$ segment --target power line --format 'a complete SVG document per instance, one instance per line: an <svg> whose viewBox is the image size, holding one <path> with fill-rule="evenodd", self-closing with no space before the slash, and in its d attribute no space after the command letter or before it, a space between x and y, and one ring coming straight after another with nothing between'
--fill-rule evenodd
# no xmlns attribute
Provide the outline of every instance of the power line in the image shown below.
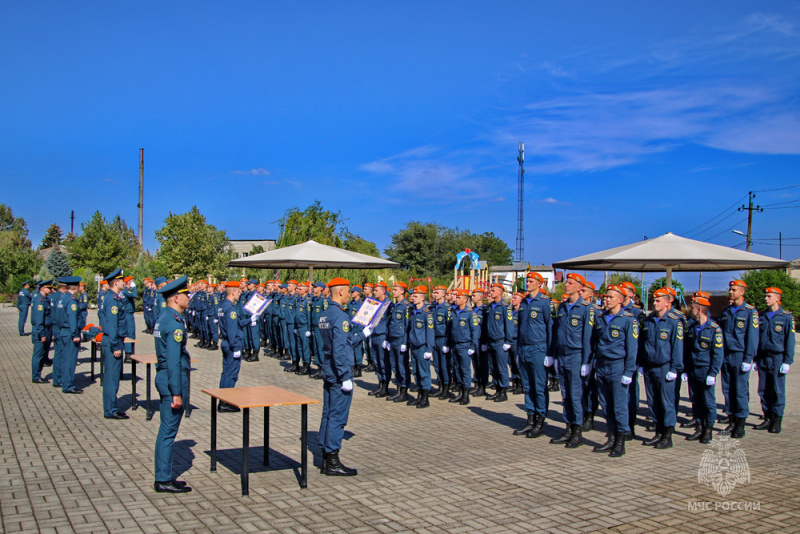
<svg viewBox="0 0 800 534"><path fill-rule="evenodd" d="M692 237L690 234L696 230L712 222L717 219L723 215L729 210L735 207L742 200L748 196L744 195L738 199L732 204L723 210L719 214L707 221L693 228L685 233L688 237Z"/></svg>
<svg viewBox="0 0 800 534"><path fill-rule="evenodd" d="M800 199L795 199L788 201L775 203L762 206L762 207L767 208L773 206L789 204L800 202Z"/></svg>
<svg viewBox="0 0 800 534"><path fill-rule="evenodd" d="M761 192L765 192L780 191L800 187L800 184L795 184L797 185L793 185L780 188L769 189L753 191L753 193Z"/></svg>
<svg viewBox="0 0 800 534"><path fill-rule="evenodd" d="M735 227L738 226L743 223L747 220L746 218L742 220L729 227L715 235L707 239L709 241L717 237L722 234L731 230Z"/></svg>
<svg viewBox="0 0 800 534"><path fill-rule="evenodd" d="M726 220L738 213L737 209L729 214L725 217L721 219L707 228L688 237L698 238L704 234L708 232Z"/></svg>

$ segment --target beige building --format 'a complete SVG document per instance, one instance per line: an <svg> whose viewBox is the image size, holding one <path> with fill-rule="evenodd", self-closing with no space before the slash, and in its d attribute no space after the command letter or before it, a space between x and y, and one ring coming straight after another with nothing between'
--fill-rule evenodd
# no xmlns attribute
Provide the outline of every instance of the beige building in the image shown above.
<svg viewBox="0 0 800 534"><path fill-rule="evenodd" d="M236 258L241 258L248 257L254 246L261 246L264 252L270 251L276 249L276 240L268 239L262 240L229 240L232 249L236 254Z"/></svg>

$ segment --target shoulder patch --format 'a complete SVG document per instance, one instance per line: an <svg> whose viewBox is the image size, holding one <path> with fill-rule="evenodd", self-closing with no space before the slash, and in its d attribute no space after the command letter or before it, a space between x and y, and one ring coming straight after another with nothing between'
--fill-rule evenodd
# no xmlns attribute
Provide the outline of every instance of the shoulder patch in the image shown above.
<svg viewBox="0 0 800 534"><path fill-rule="evenodd" d="M74 303L72 303L71 306L71 310L73 311L77 311L77 305Z"/></svg>
<svg viewBox="0 0 800 534"><path fill-rule="evenodd" d="M231 311L230 313L230 317L233 321L234 320L237 318L237 314L236 311Z"/></svg>
<svg viewBox="0 0 800 534"><path fill-rule="evenodd" d="M323 310L326 310L328 306L328 302L327 300L323 300Z"/></svg>
<svg viewBox="0 0 800 534"><path fill-rule="evenodd" d="M633 336L636 339L638 339L639 335L639 327L638 322L634 321L632 324Z"/></svg>
<svg viewBox="0 0 800 534"><path fill-rule="evenodd" d="M164 308L166 308L166 302L164 301L161 302L161 307Z"/></svg>
<svg viewBox="0 0 800 534"><path fill-rule="evenodd" d="M117 306L113 306L112 305L111 310L112 315L114 315L118 314L118 310Z"/></svg>
<svg viewBox="0 0 800 534"><path fill-rule="evenodd" d="M622 314L624 316L629 317L633 317L633 315L630 311L626 310L624 310Z"/></svg>
<svg viewBox="0 0 800 534"><path fill-rule="evenodd" d="M350 324L349 321L343 321L342 324L342 329L345 333L349 332L350 328Z"/></svg>
<svg viewBox="0 0 800 534"><path fill-rule="evenodd" d="M174 340L179 343L183 341L184 334L183 330L179 329L176 329L173 334Z"/></svg>

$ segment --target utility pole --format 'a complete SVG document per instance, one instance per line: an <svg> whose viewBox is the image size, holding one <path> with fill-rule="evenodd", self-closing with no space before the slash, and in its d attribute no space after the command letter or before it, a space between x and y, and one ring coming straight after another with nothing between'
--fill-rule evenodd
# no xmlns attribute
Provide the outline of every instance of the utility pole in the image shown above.
<svg viewBox="0 0 800 534"><path fill-rule="evenodd" d="M524 262L524 248L523 217L524 195L524 142L519 142L518 146L519 154L517 158L519 166L518 175L518 221L516 241L516 262Z"/></svg>
<svg viewBox="0 0 800 534"><path fill-rule="evenodd" d="M751 251L752 239L752 216L754 211L759 212L763 212L763 208L759 206L753 206L753 199L755 198L755 194L752 191L748 192L749 201L747 207L743 205L737 211L748 211L748 222L746 240L746 249L749 253Z"/></svg>
<svg viewBox="0 0 800 534"><path fill-rule="evenodd" d="M73 234L74 236L74 221L75 217L74 214L74 210L72 210L71 213L70 220L71 218L70 234Z"/></svg>
<svg viewBox="0 0 800 534"><path fill-rule="evenodd" d="M140 148L139 190L138 215L138 239L140 244L143 248L143 181L144 159L144 149Z"/></svg>

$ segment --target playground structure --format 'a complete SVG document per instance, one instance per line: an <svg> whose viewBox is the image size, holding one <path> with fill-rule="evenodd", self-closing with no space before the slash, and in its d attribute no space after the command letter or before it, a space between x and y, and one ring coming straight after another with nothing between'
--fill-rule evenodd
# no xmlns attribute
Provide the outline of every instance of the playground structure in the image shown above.
<svg viewBox="0 0 800 534"><path fill-rule="evenodd" d="M490 277L487 261L481 261L478 254L467 248L463 252L459 252L456 256L456 263L454 267L454 278L449 287L450 290L454 289L456 290L463 289L471 291L478 289L488 292L490 285ZM466 274L467 264L469 264L469 274Z"/></svg>

